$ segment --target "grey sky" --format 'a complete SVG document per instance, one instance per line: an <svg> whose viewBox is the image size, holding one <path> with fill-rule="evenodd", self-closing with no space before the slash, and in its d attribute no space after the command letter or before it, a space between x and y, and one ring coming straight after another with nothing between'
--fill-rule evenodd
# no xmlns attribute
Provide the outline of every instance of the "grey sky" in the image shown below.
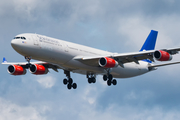
<svg viewBox="0 0 180 120"><path fill-rule="evenodd" d="M38 0L10 0L6 1L0 0L0 58L6 57L8 61L25 61L24 58L13 50L10 44L11 39L16 35L22 33L37 33L97 48L118 53L138 51L141 47L151 29L159 31L156 47L158 49L165 48L180 47L180 14L179 1L171 0L135 0L57 0ZM106 84L102 79L102 76L98 76L96 84L89 85L85 76L76 74L72 74L73 79L78 85L78 89L69 91L63 84L62 81L65 76L60 69L58 74L51 70L48 75L38 76L34 76L28 72L26 76L12 76L8 74L6 65L0 65L1 78L0 83L0 119L9 120L13 119L56 120L62 119L89 120L95 119L98 120L107 120L111 119L116 120L161 120L159 119L167 120L171 119L176 120L180 120L180 88L179 65L168 66L138 77L126 79L118 79L118 85L109 87ZM180 61L180 56L176 55L173 61Z"/></svg>

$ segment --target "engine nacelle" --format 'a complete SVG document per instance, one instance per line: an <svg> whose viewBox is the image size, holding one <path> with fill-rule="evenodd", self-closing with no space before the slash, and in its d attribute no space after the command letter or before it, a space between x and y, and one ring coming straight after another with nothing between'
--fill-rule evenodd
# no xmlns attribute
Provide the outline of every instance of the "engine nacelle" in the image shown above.
<svg viewBox="0 0 180 120"><path fill-rule="evenodd" d="M9 74L14 75L25 75L26 73L26 68L25 70L22 66L16 65L11 65L7 68L9 69L7 70Z"/></svg>
<svg viewBox="0 0 180 120"><path fill-rule="evenodd" d="M154 52L154 57L159 61L168 61L172 60L172 55L165 51L159 50Z"/></svg>
<svg viewBox="0 0 180 120"><path fill-rule="evenodd" d="M105 57L103 57L99 59L99 65L102 67L106 68L110 68L117 67L118 66L118 62L111 58Z"/></svg>
<svg viewBox="0 0 180 120"><path fill-rule="evenodd" d="M32 64L29 69L29 70L32 74L39 75L47 74L48 73L48 69L46 68L42 65L36 64Z"/></svg>

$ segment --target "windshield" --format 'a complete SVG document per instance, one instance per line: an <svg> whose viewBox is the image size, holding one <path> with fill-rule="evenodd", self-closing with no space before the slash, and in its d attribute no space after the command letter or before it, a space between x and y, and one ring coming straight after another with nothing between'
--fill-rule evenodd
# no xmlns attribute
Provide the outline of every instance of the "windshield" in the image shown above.
<svg viewBox="0 0 180 120"><path fill-rule="evenodd" d="M22 39L26 40L26 38L24 37L14 37L14 39Z"/></svg>

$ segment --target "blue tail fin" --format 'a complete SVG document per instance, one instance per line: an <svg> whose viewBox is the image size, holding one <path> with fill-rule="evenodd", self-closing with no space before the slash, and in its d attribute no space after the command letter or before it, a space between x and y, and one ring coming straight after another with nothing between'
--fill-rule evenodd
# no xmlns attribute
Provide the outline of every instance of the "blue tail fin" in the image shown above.
<svg viewBox="0 0 180 120"><path fill-rule="evenodd" d="M145 42L140 50L140 51L149 50L154 50L155 46L158 33L158 31L151 30L151 31ZM144 59L146 60L142 60L150 63L151 63L153 62L148 59Z"/></svg>
<svg viewBox="0 0 180 120"><path fill-rule="evenodd" d="M154 50L155 46L158 33L157 31L151 30L151 31L145 42L140 50L140 51L147 50Z"/></svg>

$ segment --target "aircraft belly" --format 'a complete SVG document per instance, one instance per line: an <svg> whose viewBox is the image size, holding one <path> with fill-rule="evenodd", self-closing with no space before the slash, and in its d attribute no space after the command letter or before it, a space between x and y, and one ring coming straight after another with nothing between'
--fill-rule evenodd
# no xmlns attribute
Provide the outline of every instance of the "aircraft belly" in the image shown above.
<svg viewBox="0 0 180 120"><path fill-rule="evenodd" d="M119 66L116 68L112 69L112 72L111 72L114 77L119 78L127 78L136 76L144 74L148 72L149 72L147 65L149 63L141 61L139 63L141 64L132 63L128 63L124 64L124 68L123 68Z"/></svg>
<svg viewBox="0 0 180 120"><path fill-rule="evenodd" d="M124 64L124 68L123 68L120 66L119 66L116 68L112 68L110 71L110 72L114 77L115 78L127 78L136 76L149 72L148 67L147 69L147 64L149 63L143 62L140 61L140 64L137 65L136 63L128 63ZM105 68L99 67L94 67L86 65L78 61L74 60L70 60L70 61L63 65L62 66L68 70L72 71L73 72L83 74L88 74L86 73L91 72L95 74L107 74L107 70L106 72Z"/></svg>
<svg viewBox="0 0 180 120"><path fill-rule="evenodd" d="M79 73L83 74L87 74L87 72L90 72L99 74L106 73L105 69L100 67L95 67L86 65L76 60L72 60L74 59L71 60L65 64L63 65L62 66L68 70ZM86 72L83 72L84 71Z"/></svg>

